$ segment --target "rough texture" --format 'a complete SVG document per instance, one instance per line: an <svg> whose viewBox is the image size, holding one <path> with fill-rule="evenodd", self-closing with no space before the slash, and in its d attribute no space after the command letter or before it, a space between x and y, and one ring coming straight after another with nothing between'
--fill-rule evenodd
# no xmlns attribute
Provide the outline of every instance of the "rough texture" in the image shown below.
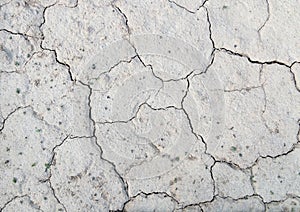
<svg viewBox="0 0 300 212"><path fill-rule="evenodd" d="M298 211L300 209L300 205L299 198L289 198L283 201L275 202L274 202L267 204L267 208L266 206L267 211L273 212L280 211Z"/></svg>
<svg viewBox="0 0 300 212"><path fill-rule="evenodd" d="M55 151L55 157L53 161L54 166L51 170L51 182L56 193L56 195L64 205L67 210L74 211L82 210L84 208L88 210L95 211L116 210L121 209L123 204L128 198L126 193L123 187L123 183L119 176L114 171L113 166L101 158L100 150L95 141L95 139L86 138L78 139L66 139ZM63 172L59 171L61 170L66 170Z"/></svg>
<svg viewBox="0 0 300 212"><path fill-rule="evenodd" d="M234 200L230 198L225 198L225 199L217 197L212 203L206 203L201 205L202 210L205 211L254 211L264 211L264 205L263 203L259 198L254 196L255 197L251 197L242 199Z"/></svg>
<svg viewBox="0 0 300 212"><path fill-rule="evenodd" d="M241 198L245 196L252 195L253 193L253 189L251 186L250 177L250 173L244 173L236 167L231 167L227 164L218 163L213 166L212 172L216 185L216 194L223 197L231 197L235 199Z"/></svg>
<svg viewBox="0 0 300 212"><path fill-rule="evenodd" d="M279 61L287 64L291 64L299 58L299 48L293 48L299 44L298 35L299 22L289 21L298 19L300 14L296 12L300 6L297 0L290 1L262 0L257 0L246 2L225 0L227 1L208 1L206 5L210 14L212 27L212 34L217 48L224 48L236 52L250 56L253 60L262 61Z"/></svg>
<svg viewBox="0 0 300 212"><path fill-rule="evenodd" d="M124 210L127 211L173 211L176 207L177 204L176 201L167 195L162 193L153 194L149 195L143 193L133 198L130 202L126 203Z"/></svg>
<svg viewBox="0 0 300 212"><path fill-rule="evenodd" d="M258 194L262 196L265 202L278 201L286 199L289 196L299 196L300 177L299 172L299 151L297 148L296 150L286 155L279 157L275 159L267 158L263 160L259 160L257 164L253 167L254 181L254 185Z"/></svg>
<svg viewBox="0 0 300 212"><path fill-rule="evenodd" d="M103 0L1 0L0 5L0 211L299 211L300 187L300 80L299 1L257 0L249 1L227 0Z"/></svg>

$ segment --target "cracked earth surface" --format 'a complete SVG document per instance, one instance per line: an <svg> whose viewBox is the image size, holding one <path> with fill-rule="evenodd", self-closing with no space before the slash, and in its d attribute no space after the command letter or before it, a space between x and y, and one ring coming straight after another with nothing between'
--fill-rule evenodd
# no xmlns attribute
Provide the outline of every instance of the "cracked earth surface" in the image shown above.
<svg viewBox="0 0 300 212"><path fill-rule="evenodd" d="M275 0L255 0L251 1L221 0L102 0L0 0L0 211L300 211L300 33L300 2L296 0L283 1Z"/></svg>

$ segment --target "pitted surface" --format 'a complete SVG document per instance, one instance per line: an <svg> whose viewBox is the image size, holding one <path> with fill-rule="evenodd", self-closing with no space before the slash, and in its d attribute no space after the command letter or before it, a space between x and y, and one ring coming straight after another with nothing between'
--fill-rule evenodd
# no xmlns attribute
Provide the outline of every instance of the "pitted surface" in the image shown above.
<svg viewBox="0 0 300 212"><path fill-rule="evenodd" d="M64 0L51 1L15 0L1 0L0 5L0 211L298 211L300 195L299 143L300 139L300 80L299 1L294 1L259 0L244 2L233 0L163 0L128 1Z"/></svg>

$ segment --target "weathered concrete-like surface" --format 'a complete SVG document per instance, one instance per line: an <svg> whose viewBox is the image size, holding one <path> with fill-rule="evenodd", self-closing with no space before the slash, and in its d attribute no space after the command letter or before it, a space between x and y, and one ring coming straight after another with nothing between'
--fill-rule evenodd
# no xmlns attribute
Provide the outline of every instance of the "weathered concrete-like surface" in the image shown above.
<svg viewBox="0 0 300 212"><path fill-rule="evenodd" d="M299 1L257 0L250 1L224 0L144 0L85 1L75 0L0 0L0 211L300 211L300 47L299 32L300 24Z"/></svg>

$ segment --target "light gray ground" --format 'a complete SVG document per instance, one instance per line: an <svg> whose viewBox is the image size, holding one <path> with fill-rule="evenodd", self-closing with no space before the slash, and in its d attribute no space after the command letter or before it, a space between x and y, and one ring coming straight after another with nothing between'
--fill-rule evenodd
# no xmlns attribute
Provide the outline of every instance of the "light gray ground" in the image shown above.
<svg viewBox="0 0 300 212"><path fill-rule="evenodd" d="M271 211L300 211L300 20L300 0L257 0L249 1L227 0L85 0L0 0L0 211Z"/></svg>

